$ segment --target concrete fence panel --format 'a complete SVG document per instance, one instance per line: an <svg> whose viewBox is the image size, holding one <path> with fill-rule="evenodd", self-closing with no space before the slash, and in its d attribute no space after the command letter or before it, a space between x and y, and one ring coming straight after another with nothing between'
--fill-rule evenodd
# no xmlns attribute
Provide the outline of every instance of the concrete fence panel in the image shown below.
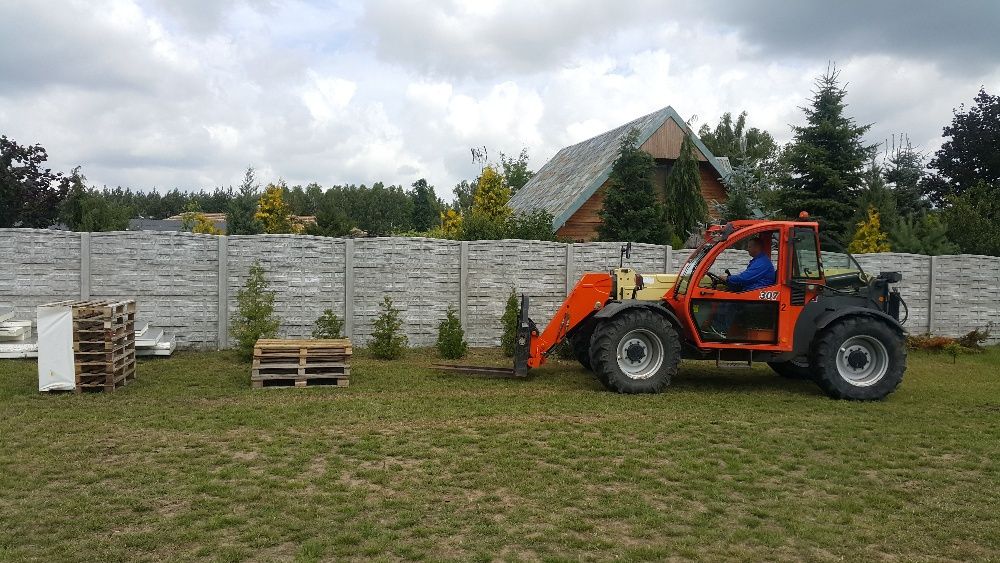
<svg viewBox="0 0 1000 563"><path fill-rule="evenodd" d="M137 299L139 319L155 320L156 325L177 336L178 347L203 347L216 344L218 330L218 244L215 236L185 233L115 232L116 233L90 233L90 294L93 299L127 297Z"/></svg>
<svg viewBox="0 0 1000 563"><path fill-rule="evenodd" d="M236 297L254 260L261 263L276 295L276 315L281 319L281 336L308 337L323 310L329 308L345 320L347 332L360 346L367 343L384 294L393 296L412 346L426 346L435 343L438 325L450 306L460 313L469 343L477 347L499 343L500 319L510 289L531 296L531 315L539 324L548 321L582 273L608 270L619 264L621 243L564 243L514 240L461 242L421 238L338 239L295 235L218 236L151 232L81 233L28 229L0 229L0 306L15 306L18 318L33 318L36 305L61 299L131 297L139 301L140 313L177 336L179 347L210 349L229 346L228 322L236 307ZM899 286L911 314L905 328L914 333L929 332L956 336L991 323L1000 325L1000 258L964 255L931 257L897 253L858 255L865 272L901 271L904 279ZM677 272L691 250L636 243L626 264L644 273ZM727 251L713 269L741 270L749 259L744 251Z"/></svg>
<svg viewBox="0 0 1000 563"><path fill-rule="evenodd" d="M275 306L276 315L281 321L280 336L292 338L308 338L315 326L315 322L325 309L331 309L343 320L345 312L345 244L343 240L322 237L286 235L227 236L228 271L227 276L229 315L236 311L237 293L245 284L251 266L257 260L264 269L272 290L276 291Z"/></svg>
<svg viewBox="0 0 1000 563"><path fill-rule="evenodd" d="M28 229L0 229L0 306L11 306L15 308L16 319L35 319L35 306L58 300L78 298L81 292L81 234L75 233Z"/></svg>
<svg viewBox="0 0 1000 563"><path fill-rule="evenodd" d="M371 336L374 321L380 313L384 295L389 295L400 312L411 346L430 346L436 342L438 326L445 316L449 306L459 311L461 242L422 238L396 238L358 239L354 241L354 339L361 345L367 343Z"/></svg>

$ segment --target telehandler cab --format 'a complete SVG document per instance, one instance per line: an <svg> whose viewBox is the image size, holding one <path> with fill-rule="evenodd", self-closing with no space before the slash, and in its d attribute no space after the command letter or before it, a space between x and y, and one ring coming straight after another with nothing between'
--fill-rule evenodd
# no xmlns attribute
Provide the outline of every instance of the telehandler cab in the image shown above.
<svg viewBox="0 0 1000 563"><path fill-rule="evenodd" d="M592 371L607 388L621 393L654 393L663 391L677 372L681 358L711 360L724 367L749 366L754 362L767 362L780 376L814 380L829 396L838 399L875 400L884 398L899 386L907 365L900 308L906 309L898 291L889 285L901 281L899 272L886 272L874 277L867 275L850 254L837 250L833 242L825 239L821 248L819 226L803 213L798 221L741 220L708 228L704 243L693 252L677 274L641 274L623 266L606 273L585 273L542 332L528 316L529 297L522 295L513 369L440 365L443 369L525 377L529 369L541 366L559 343L568 338L581 365ZM745 292L732 289L719 272L719 268L746 264L746 255L733 251L743 249L755 238L776 269L774 284ZM630 256L630 244L622 249L623 258Z"/></svg>

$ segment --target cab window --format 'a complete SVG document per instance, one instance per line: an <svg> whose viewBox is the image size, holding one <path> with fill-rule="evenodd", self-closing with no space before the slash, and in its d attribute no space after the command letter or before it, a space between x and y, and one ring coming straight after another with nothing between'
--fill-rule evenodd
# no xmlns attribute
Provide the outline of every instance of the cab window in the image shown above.
<svg viewBox="0 0 1000 563"><path fill-rule="evenodd" d="M807 228L795 228L792 234L792 279L800 279L817 280L823 277L815 231Z"/></svg>

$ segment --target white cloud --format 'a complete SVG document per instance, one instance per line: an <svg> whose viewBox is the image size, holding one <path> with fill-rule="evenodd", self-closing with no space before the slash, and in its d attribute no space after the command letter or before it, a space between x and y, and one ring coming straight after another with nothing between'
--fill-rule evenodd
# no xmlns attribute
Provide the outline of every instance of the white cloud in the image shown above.
<svg viewBox="0 0 1000 563"><path fill-rule="evenodd" d="M848 85L849 112L862 123L875 122L869 139L875 143L901 131L928 150L935 148L953 107L971 100L980 86L1000 91L1000 62L991 56L997 46L995 3L955 10L943 5L889 17L883 8L830 15L838 32L816 28L806 17L826 10L797 7L787 17L801 26L777 32L766 2L760 13L725 9L714 0L665 2L661 0L443 1L389 0L317 2L302 0L111 0L44 2L16 0L0 3L0 132L24 143L43 143L55 168L66 170L79 163L92 182L146 189L196 189L238 183L246 165L253 164L268 181L281 177L291 183L410 183L423 175L445 196L453 184L478 172L468 148L485 145L492 155L528 148L536 169L557 150L668 104L699 124L716 120L722 112L748 110L751 122L785 141L827 60L835 57ZM950 32L967 21L968 35ZM903 36L919 28L919 42Z"/></svg>
<svg viewBox="0 0 1000 563"><path fill-rule="evenodd" d="M308 72L311 82L302 95L302 99L309 111L317 122L326 123L346 109L358 86L354 82L336 77L325 78L312 71Z"/></svg>

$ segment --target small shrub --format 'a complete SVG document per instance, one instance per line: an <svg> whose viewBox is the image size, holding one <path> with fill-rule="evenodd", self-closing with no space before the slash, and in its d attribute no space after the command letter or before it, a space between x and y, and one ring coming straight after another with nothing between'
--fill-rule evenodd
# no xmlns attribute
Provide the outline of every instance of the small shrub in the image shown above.
<svg viewBox="0 0 1000 563"><path fill-rule="evenodd" d="M237 340L237 349L243 359L248 360L252 358L254 346L257 340L261 338L272 338L276 336L279 323L278 319L274 316L274 305L275 293L269 290L269 286L260 263L255 261L250 269L248 278L243 288L237 292L237 309L231 320L230 334Z"/></svg>
<svg viewBox="0 0 1000 563"><path fill-rule="evenodd" d="M518 321L519 305L516 290L512 287L508 298L506 304L504 312L501 317L502 332L501 341L501 349L505 356L509 357L513 357L515 348L516 336Z"/></svg>
<svg viewBox="0 0 1000 563"><path fill-rule="evenodd" d="M313 330L311 336L316 339L337 339L342 337L343 321L334 313L332 309L326 309L321 316L317 319L315 328Z"/></svg>
<svg viewBox="0 0 1000 563"><path fill-rule="evenodd" d="M975 329L964 335L956 340L957 344L965 348L978 351L982 350L982 346L989 338L991 334L991 330L994 324L991 321L983 330Z"/></svg>
<svg viewBox="0 0 1000 563"><path fill-rule="evenodd" d="M958 338L954 338L927 334L907 336L907 347L912 350L922 350L936 352L946 352L954 356L961 352L978 352L983 350L982 346L990 337L993 324L991 321L984 329L975 329Z"/></svg>
<svg viewBox="0 0 1000 563"><path fill-rule="evenodd" d="M939 352L943 351L949 345L954 343L954 339L948 337L925 334L920 335L911 335L907 337L907 345L909 349L916 350L921 350Z"/></svg>
<svg viewBox="0 0 1000 563"><path fill-rule="evenodd" d="M957 358L960 353L962 353L963 348L955 341L951 341L946 347L945 345L944 351L950 355L954 363L957 363Z"/></svg>
<svg viewBox="0 0 1000 563"><path fill-rule="evenodd" d="M449 307L446 312L446 316L439 326L439 331L436 345L439 354L442 358L451 359L456 359L464 357L467 351L468 345L464 338L464 331L454 308Z"/></svg>
<svg viewBox="0 0 1000 563"><path fill-rule="evenodd" d="M387 360L401 358L407 346L408 339L402 332L402 322L398 309L394 308L392 298L386 295L381 306L382 312L374 322L373 327L372 339L369 345L369 350L375 358Z"/></svg>

